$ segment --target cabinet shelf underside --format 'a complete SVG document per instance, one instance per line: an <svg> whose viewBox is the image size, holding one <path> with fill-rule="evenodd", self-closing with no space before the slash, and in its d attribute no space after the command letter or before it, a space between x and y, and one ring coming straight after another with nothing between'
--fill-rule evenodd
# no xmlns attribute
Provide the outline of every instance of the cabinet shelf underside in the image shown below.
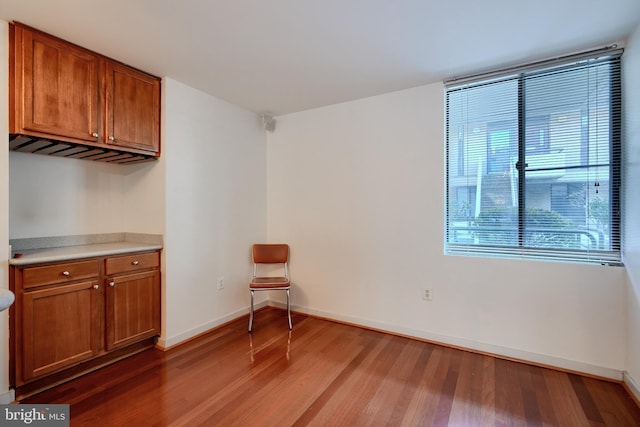
<svg viewBox="0 0 640 427"><path fill-rule="evenodd" d="M109 163L125 164L139 163L158 159L155 155L134 153L112 149L85 145L69 142L65 142L49 139L23 135L19 134L9 134L9 149L15 151L56 156Z"/></svg>

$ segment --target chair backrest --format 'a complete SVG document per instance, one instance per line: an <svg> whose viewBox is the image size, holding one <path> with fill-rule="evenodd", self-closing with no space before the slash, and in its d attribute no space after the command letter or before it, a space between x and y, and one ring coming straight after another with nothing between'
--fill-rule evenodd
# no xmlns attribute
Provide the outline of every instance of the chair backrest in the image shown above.
<svg viewBox="0 0 640 427"><path fill-rule="evenodd" d="M289 246L286 244L254 244L252 249L253 261L256 264L260 264L287 263L289 256Z"/></svg>

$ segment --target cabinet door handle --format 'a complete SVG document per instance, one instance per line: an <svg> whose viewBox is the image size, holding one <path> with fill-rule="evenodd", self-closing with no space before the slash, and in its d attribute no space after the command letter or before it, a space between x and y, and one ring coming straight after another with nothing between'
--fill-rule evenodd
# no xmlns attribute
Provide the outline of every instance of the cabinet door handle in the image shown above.
<svg viewBox="0 0 640 427"><path fill-rule="evenodd" d="M114 287L115 286L115 282L114 281L110 281L112 282L109 282L109 286Z"/></svg>
<svg viewBox="0 0 640 427"><path fill-rule="evenodd" d="M99 135L97 132L93 132L91 135L96 138L100 136Z"/></svg>
<svg viewBox="0 0 640 427"><path fill-rule="evenodd" d="M136 266L139 265L139 261L138 260L134 260L132 263L132 265Z"/></svg>
<svg viewBox="0 0 640 427"><path fill-rule="evenodd" d="M93 285L93 288L97 290L98 288L99 290L99 286L100 285L97 284Z"/></svg>
<svg viewBox="0 0 640 427"><path fill-rule="evenodd" d="M70 276L70 272L68 271L63 271L62 274L63 275L67 277L69 277Z"/></svg>
<svg viewBox="0 0 640 427"><path fill-rule="evenodd" d="M115 141L115 137L112 135L111 135L107 138L111 141Z"/></svg>

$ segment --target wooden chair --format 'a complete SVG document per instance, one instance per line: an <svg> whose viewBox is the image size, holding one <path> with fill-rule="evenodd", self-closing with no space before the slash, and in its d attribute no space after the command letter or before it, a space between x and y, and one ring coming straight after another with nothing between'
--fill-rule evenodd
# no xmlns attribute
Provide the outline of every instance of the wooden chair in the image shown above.
<svg viewBox="0 0 640 427"><path fill-rule="evenodd" d="M290 287L291 287L288 268L289 252L289 246L286 244L254 244L252 248L253 268L253 276L249 285L251 300L250 314L248 331L252 332L253 319L254 315L254 295L255 291L285 290L287 297L287 310L289 330L292 330L292 325L290 309ZM258 276L258 269L260 265L279 265L282 267L284 276Z"/></svg>

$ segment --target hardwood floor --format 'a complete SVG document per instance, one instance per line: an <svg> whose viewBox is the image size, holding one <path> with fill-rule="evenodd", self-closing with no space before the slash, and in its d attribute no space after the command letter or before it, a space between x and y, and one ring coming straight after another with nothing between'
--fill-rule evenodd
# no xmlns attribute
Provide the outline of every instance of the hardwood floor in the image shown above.
<svg viewBox="0 0 640 427"><path fill-rule="evenodd" d="M285 312L268 307L256 313L253 334L247 334L247 319L243 318L166 352L153 349L27 399L22 403L67 403L71 405L71 426L80 426L362 426L640 426L640 409L619 384L499 359L304 316L293 313L294 330L289 334Z"/></svg>

